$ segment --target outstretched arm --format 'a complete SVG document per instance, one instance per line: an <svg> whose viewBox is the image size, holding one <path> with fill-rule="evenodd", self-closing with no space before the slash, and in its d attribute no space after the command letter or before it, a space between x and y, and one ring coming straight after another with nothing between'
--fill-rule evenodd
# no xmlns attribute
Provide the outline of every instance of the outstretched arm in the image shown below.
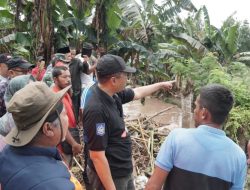
<svg viewBox="0 0 250 190"><path fill-rule="evenodd" d="M140 99L149 95L150 95L155 92L159 90L160 89L164 89L168 90L172 88L172 87L175 82L176 81L166 81L164 82L155 83L150 85L149 85L136 88L133 89L134 93L135 93L134 100Z"/></svg>

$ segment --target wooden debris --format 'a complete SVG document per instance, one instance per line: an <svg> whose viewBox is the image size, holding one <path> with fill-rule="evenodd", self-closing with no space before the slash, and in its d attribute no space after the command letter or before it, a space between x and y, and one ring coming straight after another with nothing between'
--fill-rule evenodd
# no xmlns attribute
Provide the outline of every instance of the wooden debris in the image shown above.
<svg viewBox="0 0 250 190"><path fill-rule="evenodd" d="M154 168L155 157L156 157L162 143L170 131L165 127L160 126L152 119L161 114L168 111L176 106L172 106L157 113L149 117L141 115L139 118L133 119L125 119L126 125L131 135L132 143L132 155L134 163L134 170L137 176L150 176Z"/></svg>
<svg viewBox="0 0 250 190"><path fill-rule="evenodd" d="M136 189L140 190L144 188L148 177L152 174L154 167L155 158L159 151L161 145L170 131L166 126L162 126L158 123L152 120L157 116L161 115L175 107L173 106L166 109L160 111L152 116L143 116L141 115L135 119L125 119L125 124L131 135L132 145L132 157L134 168L134 173L136 185ZM80 182L84 185L82 177L83 167L82 167L84 162L83 159L83 154L73 157L75 165L72 169L72 171L76 176ZM81 140L82 138L82 128L80 131Z"/></svg>

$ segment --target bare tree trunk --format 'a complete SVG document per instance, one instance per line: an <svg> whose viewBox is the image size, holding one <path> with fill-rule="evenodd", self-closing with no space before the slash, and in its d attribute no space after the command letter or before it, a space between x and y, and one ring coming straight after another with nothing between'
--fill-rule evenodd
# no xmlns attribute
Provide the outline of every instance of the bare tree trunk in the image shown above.
<svg viewBox="0 0 250 190"><path fill-rule="evenodd" d="M20 30L19 23L20 11L21 13L22 0L16 0L16 7L15 22L15 30L16 32Z"/></svg>
<svg viewBox="0 0 250 190"><path fill-rule="evenodd" d="M182 127L185 128L189 128L193 127L193 115L192 111L193 97L193 83L191 80L187 79L186 81L181 81L181 100L182 118Z"/></svg>
<svg viewBox="0 0 250 190"><path fill-rule="evenodd" d="M182 127L185 128L191 128L193 125L193 118L192 107L193 97L193 93L188 94L187 96L183 96L183 94L181 94L181 101L182 117Z"/></svg>
<svg viewBox="0 0 250 190"><path fill-rule="evenodd" d="M51 1L49 0L35 0L34 3L33 16L32 21L33 25L33 29L34 39L33 46L35 50L34 54L35 56L42 55L43 55L47 64L51 57L53 46L53 40L54 30L52 22L52 8Z"/></svg>
<svg viewBox="0 0 250 190"><path fill-rule="evenodd" d="M98 45L103 44L103 45L106 50L108 46L107 42L107 39L105 39L105 34L107 33L106 20L106 12L105 3L107 0L106 1L100 0L100 1L96 3L96 7L95 16L92 23L92 26L95 28L97 37L97 43Z"/></svg>
<svg viewBox="0 0 250 190"><path fill-rule="evenodd" d="M46 13L47 13L44 18L45 20L45 26L44 24L45 29L43 33L44 43L44 56L46 61L48 62L51 58L51 55L55 52L52 52L53 48L53 41L54 33L54 29L52 21L52 8L51 1L49 0L47 0L46 7Z"/></svg>

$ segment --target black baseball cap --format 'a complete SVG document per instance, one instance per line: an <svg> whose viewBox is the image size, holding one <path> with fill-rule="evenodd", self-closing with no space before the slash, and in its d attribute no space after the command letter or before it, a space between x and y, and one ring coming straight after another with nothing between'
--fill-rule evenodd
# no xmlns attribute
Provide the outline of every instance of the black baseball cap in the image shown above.
<svg viewBox="0 0 250 190"><path fill-rule="evenodd" d="M59 48L57 51L57 53L66 54L66 53L70 53L70 49L69 46L64 46L66 47Z"/></svg>
<svg viewBox="0 0 250 190"><path fill-rule="evenodd" d="M108 75L109 75L121 72L129 73L133 73L136 72L136 69L132 67L126 66L124 59L122 57L110 54L105 54L107 55L102 56L98 61L96 69L97 73L103 76Z"/></svg>
<svg viewBox="0 0 250 190"><path fill-rule="evenodd" d="M0 54L0 63L5 63L6 65L6 62L12 57L8 54L3 53L5 54Z"/></svg>
<svg viewBox="0 0 250 190"><path fill-rule="evenodd" d="M91 57L93 47L94 46L90 43L84 42L86 43L83 43L82 51L81 56L83 57L84 55L88 55L86 56Z"/></svg>
<svg viewBox="0 0 250 190"><path fill-rule="evenodd" d="M33 67L34 67L34 65L23 59L19 57L14 57L16 58L12 58L10 59L6 62L9 70L14 68L18 68L16 67L23 69L29 69Z"/></svg>

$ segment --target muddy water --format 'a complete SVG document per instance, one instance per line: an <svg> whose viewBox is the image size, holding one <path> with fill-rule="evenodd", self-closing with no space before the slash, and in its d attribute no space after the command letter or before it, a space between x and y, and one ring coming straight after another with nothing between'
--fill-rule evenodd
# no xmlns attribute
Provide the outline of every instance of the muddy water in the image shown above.
<svg viewBox="0 0 250 190"><path fill-rule="evenodd" d="M145 105L141 104L140 100L137 100L123 105L124 113L126 117L127 120L137 119L141 116L145 116L150 117L168 108L172 108L168 110L167 110L153 118L153 120L160 124L160 126L167 126L167 128L171 130L171 129L179 127L181 127L182 118L182 114L181 109L174 105L166 103L158 99L150 97L145 98Z"/></svg>

